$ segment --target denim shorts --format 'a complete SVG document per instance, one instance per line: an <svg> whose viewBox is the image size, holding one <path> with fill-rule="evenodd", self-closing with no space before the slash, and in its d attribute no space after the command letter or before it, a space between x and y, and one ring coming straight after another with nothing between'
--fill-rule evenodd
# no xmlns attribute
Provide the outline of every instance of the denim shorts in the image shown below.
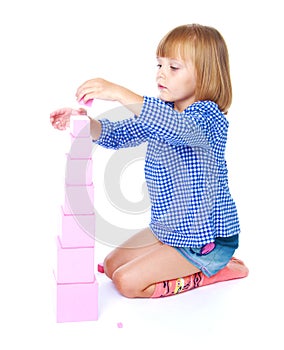
<svg viewBox="0 0 284 350"><path fill-rule="evenodd" d="M235 251L238 247L239 239L239 234L228 237L217 237L213 243L206 244L205 246L197 248L185 247L173 247L184 257L193 265L199 269L208 277L212 276L227 265L229 261L232 257Z"/></svg>

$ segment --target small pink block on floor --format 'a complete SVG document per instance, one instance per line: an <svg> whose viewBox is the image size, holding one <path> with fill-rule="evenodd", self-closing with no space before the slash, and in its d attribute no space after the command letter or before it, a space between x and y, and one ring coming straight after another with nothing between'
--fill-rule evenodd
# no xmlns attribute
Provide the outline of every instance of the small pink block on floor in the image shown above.
<svg viewBox="0 0 284 350"><path fill-rule="evenodd" d="M65 322L98 321L98 284L94 276L92 283L86 283L62 284L56 282L56 320L58 323Z"/></svg>
<svg viewBox="0 0 284 350"><path fill-rule="evenodd" d="M73 136L74 135L76 137L89 137L90 135L90 119L86 116L81 116L72 116L70 122L70 130Z"/></svg>
<svg viewBox="0 0 284 350"><path fill-rule="evenodd" d="M104 273L104 268L103 264L98 264L98 272L103 273Z"/></svg>
<svg viewBox="0 0 284 350"><path fill-rule="evenodd" d="M118 328L123 328L123 323L122 322L118 322L117 325Z"/></svg>

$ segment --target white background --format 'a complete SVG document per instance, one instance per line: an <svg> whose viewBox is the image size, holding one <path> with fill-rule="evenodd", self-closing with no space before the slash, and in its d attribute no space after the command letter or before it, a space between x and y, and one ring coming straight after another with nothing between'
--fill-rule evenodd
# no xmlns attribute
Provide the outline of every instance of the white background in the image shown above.
<svg viewBox="0 0 284 350"><path fill-rule="evenodd" d="M97 349L112 345L124 349L157 346L168 350L170 344L183 348L194 347L220 349L262 345L274 349L284 349L281 337L283 309L283 289L280 285L283 273L283 108L283 21L281 1L201 1L186 0L141 2L120 0L42 1L3 1L0 6L0 35L1 39L0 70L1 106L1 241L0 264L1 280L0 297L0 349L78 349ZM54 247L54 238L58 233L58 217L64 170L64 154L68 138L66 134L53 130L49 123L49 113L60 106L77 106L74 97L77 87L87 79L99 76L126 86L140 94L155 95L155 48L162 36L176 25L194 22L214 26L224 35L230 54L234 100L229 114L230 128L227 156L231 189L238 206L242 228L241 245L237 255L245 260L251 272L247 279L205 289L163 300L127 300L119 296L110 282L101 276L100 316L98 322L66 324L56 324L52 304L52 258ZM96 259L101 262L107 247L97 245ZM94 116L102 111L104 105L98 102L90 111ZM124 328L117 329L116 322L123 322Z"/></svg>

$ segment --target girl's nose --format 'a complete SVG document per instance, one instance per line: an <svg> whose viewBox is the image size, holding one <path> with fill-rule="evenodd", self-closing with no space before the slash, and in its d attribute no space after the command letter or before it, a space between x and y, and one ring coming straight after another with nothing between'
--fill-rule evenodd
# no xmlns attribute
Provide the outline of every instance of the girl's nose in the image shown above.
<svg viewBox="0 0 284 350"><path fill-rule="evenodd" d="M160 68L157 73L157 78L159 79L163 78L161 79L165 78L165 72L163 68Z"/></svg>

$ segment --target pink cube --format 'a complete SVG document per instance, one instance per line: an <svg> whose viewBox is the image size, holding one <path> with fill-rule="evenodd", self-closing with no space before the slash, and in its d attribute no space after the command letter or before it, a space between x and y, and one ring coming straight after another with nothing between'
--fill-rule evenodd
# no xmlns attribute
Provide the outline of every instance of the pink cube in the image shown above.
<svg viewBox="0 0 284 350"><path fill-rule="evenodd" d="M95 214L83 215L75 215L65 214L62 207L62 214L61 223L62 227L60 240L61 240L62 247L66 248L75 247L94 247L95 233Z"/></svg>
<svg viewBox="0 0 284 350"><path fill-rule="evenodd" d="M86 105L84 106L92 107L92 106L94 99L89 99L91 100L84 101L84 98L85 94L82 99L81 97L80 101L79 99L79 104Z"/></svg>
<svg viewBox="0 0 284 350"><path fill-rule="evenodd" d="M70 134L71 140L71 144L70 148L69 153L72 158L83 159L87 159L92 158L92 155L93 145L91 137L75 137L74 135Z"/></svg>
<svg viewBox="0 0 284 350"><path fill-rule="evenodd" d="M79 215L94 214L94 188L93 184L89 185L69 185L65 184L65 192L64 213L68 214Z"/></svg>
<svg viewBox="0 0 284 350"><path fill-rule="evenodd" d="M70 130L71 132L74 137L90 137L90 119L86 116L82 115L80 116L71 116L70 123Z"/></svg>
<svg viewBox="0 0 284 350"><path fill-rule="evenodd" d="M91 185L92 183L92 171L93 163L92 158L80 159L75 158L71 158L70 154L67 154L65 176L65 180L66 184L71 185Z"/></svg>
<svg viewBox="0 0 284 350"><path fill-rule="evenodd" d="M56 278L58 283L73 283L92 282L94 275L94 248L92 247L65 248L63 248L59 237L57 237L57 267L55 273Z"/></svg>
<svg viewBox="0 0 284 350"><path fill-rule="evenodd" d="M94 321L98 320L98 283L93 275L93 281L89 283L83 283L61 284L56 281L56 320L58 323L63 322L71 322Z"/></svg>

